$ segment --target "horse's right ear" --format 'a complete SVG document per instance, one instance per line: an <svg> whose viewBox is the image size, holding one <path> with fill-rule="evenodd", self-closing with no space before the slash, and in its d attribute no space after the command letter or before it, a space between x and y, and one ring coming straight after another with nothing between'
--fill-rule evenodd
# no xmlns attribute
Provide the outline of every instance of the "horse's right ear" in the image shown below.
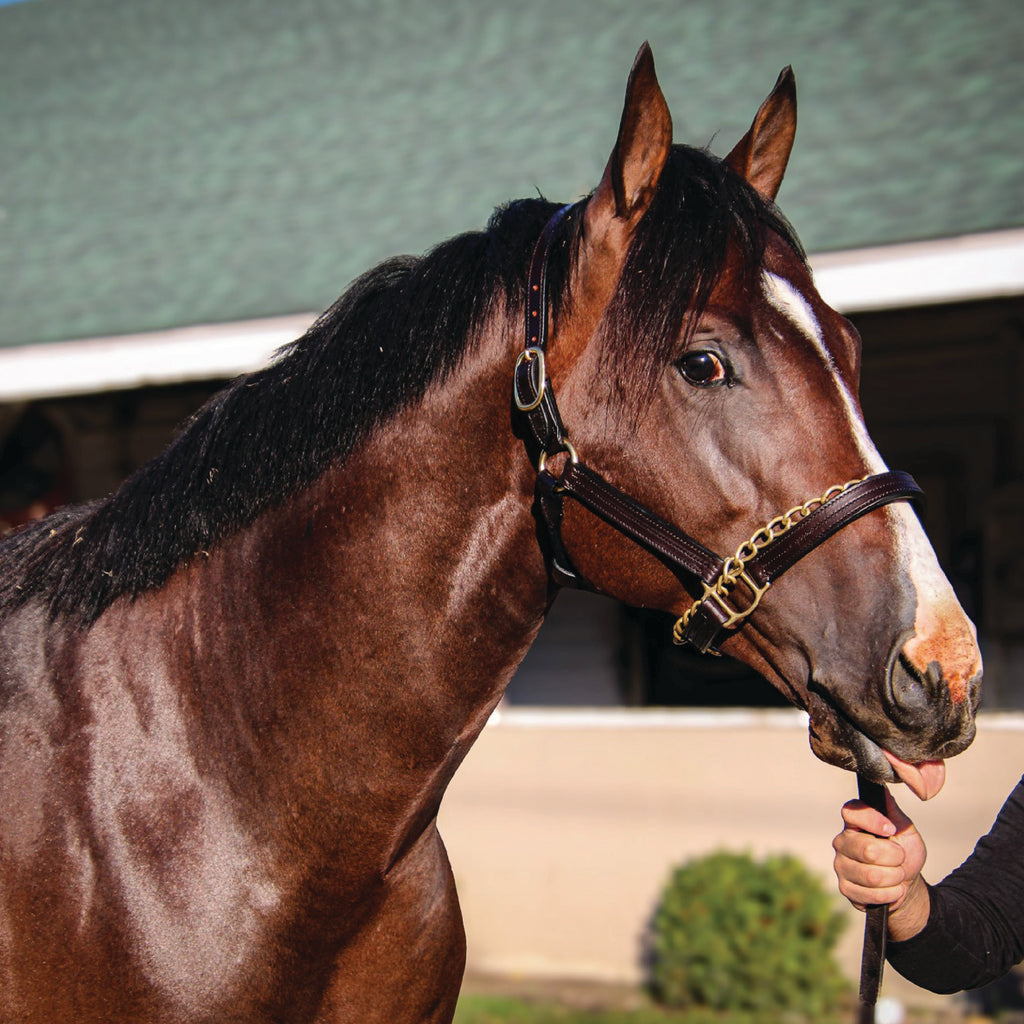
<svg viewBox="0 0 1024 1024"><path fill-rule="evenodd" d="M578 259L575 264L571 286L573 315L562 324L552 342L562 357L558 362L563 368L571 367L587 346L618 284L636 225L649 207L670 152L672 140L671 117L656 76L650 46L644 42L630 72L617 139L600 182L585 206Z"/></svg>
<svg viewBox="0 0 1024 1024"><path fill-rule="evenodd" d="M625 228L628 237L650 203L671 148L672 124L668 107L656 76L653 57L649 44L645 42L638 52L629 76L618 136L600 183L588 203L585 214L584 233L591 241L606 240L607 231Z"/></svg>

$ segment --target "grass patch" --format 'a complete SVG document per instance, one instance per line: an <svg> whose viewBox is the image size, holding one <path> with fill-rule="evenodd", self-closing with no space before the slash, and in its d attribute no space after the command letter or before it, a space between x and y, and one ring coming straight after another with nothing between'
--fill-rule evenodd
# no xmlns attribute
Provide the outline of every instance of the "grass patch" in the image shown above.
<svg viewBox="0 0 1024 1024"><path fill-rule="evenodd" d="M763 1014L721 1013L705 1010L671 1011L651 1005L632 1009L579 1009L556 1003L486 995L464 995L460 999L454 1020L456 1024L805 1024L806 1018L789 1014L769 1013ZM814 1024L848 1024L849 1017L834 1016L815 1019Z"/></svg>

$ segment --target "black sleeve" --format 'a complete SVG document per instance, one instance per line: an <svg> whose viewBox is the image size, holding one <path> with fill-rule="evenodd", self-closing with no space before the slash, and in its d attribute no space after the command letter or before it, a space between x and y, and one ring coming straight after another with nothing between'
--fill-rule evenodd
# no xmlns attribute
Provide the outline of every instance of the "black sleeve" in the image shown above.
<svg viewBox="0 0 1024 1024"><path fill-rule="evenodd" d="M889 943L887 957L894 968L911 982L936 992L949 993L982 986L1003 976L1024 957L1024 777L1006 800L990 832L979 841L972 855L956 870L930 889L931 911L928 923L920 933L907 941Z"/></svg>

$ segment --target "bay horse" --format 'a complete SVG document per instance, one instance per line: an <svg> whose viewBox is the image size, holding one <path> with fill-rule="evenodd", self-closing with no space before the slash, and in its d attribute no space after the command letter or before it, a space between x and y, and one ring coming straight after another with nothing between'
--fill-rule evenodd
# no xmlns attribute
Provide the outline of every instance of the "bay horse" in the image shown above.
<svg viewBox="0 0 1024 1024"><path fill-rule="evenodd" d="M885 781L901 777L925 797L941 783L940 761L970 743L981 670L974 632L940 570L910 502L914 488L889 473L865 431L857 400L860 342L852 326L819 298L797 239L774 205L795 133L795 81L787 69L727 158L672 143L671 118L646 44L630 73L618 136L597 189L564 211L539 198L500 207L485 230L448 240L422 258L395 258L369 272L271 365L233 383L195 415L171 446L102 502L60 510L3 541L0 589L0 1020L26 1022L447 1022L453 1017L466 946L451 869L435 822L443 792L538 631L560 580L574 578L621 601L676 613L684 640L701 617L723 613L699 646L723 646L809 712L811 747L820 758ZM816 539L771 590L751 566L787 524L830 515L865 479L883 479L890 492ZM735 551L728 580L696 579L665 550ZM599 498L618 492L632 526L619 528L578 497L590 482Z"/></svg>

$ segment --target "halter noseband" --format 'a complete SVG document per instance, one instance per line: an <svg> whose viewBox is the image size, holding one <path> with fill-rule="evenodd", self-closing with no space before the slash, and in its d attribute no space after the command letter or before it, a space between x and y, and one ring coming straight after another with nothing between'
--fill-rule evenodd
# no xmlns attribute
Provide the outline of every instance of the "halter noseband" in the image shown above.
<svg viewBox="0 0 1024 1024"><path fill-rule="evenodd" d="M571 498L702 587L701 595L676 623L672 635L676 644L690 644L701 652L714 651L723 632L737 630L758 605L766 590L789 568L839 530L877 508L899 500L923 501L923 493L909 473L890 471L840 485L772 520L743 544L733 556L725 560L606 481L581 460L564 427L545 366L547 323L547 273L548 253L555 230L571 207L559 209L546 225L534 249L528 277L524 348L516 360L513 381L513 404L521 423L524 445L537 466L536 490L537 508L547 533L551 577L558 585L596 590L574 567L561 537L564 498ZM552 455L567 453L565 464L557 476L547 465Z"/></svg>

